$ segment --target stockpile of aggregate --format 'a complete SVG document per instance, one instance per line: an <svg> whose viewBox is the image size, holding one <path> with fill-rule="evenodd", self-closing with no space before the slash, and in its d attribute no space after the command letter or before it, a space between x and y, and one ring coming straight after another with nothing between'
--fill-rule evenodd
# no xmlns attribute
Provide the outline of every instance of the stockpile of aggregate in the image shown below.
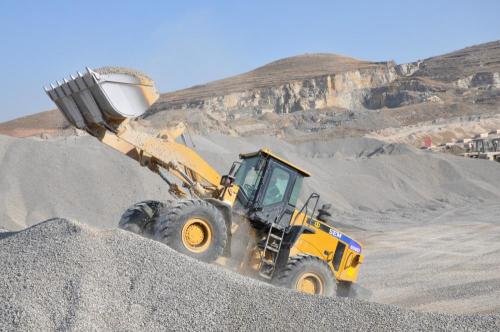
<svg viewBox="0 0 500 332"><path fill-rule="evenodd" d="M100 74L106 75L107 74L122 74L134 76L142 82L142 84L150 85L154 85L154 83L152 79L147 75L139 71L133 69L122 67L113 67L110 66L106 67L102 67L94 69L94 71Z"/></svg>
<svg viewBox="0 0 500 332"><path fill-rule="evenodd" d="M194 136L195 147L212 165L221 165L222 170L228 170L232 162L238 158L238 151L249 152L268 147L281 156L312 173L312 177L304 182L304 199L312 192L320 193L323 203L332 203L333 209L343 212L389 213L405 209L412 214L417 212L459 207L469 204L479 204L486 201L498 201L500 197L500 168L498 164L482 160L473 160L460 157L418 150L407 145L399 144L387 144L373 139L353 138L306 142L299 144L291 144L275 138L262 136L256 137L229 137L221 135Z"/></svg>
<svg viewBox="0 0 500 332"><path fill-rule="evenodd" d="M291 144L272 137L232 137L212 134L194 137L195 149L222 174L227 172L240 153L252 152L264 147L269 147L275 152L312 173L312 177L304 181L303 200L312 192L320 193L322 203L332 203L334 211L344 214L390 214L396 211L405 211L409 215L424 212L461 207L468 204L476 205L486 201L496 201L500 199L500 169L496 163L422 151L400 144L387 144L371 139L355 139L329 140ZM114 227L124 209L139 201L147 199L169 200L168 186L157 175L91 137L74 137L46 140L22 139L0 136L0 226L12 230L20 229L51 217L67 217L99 227ZM371 221L364 227L373 226Z"/></svg>
<svg viewBox="0 0 500 332"><path fill-rule="evenodd" d="M102 227L116 227L119 218L124 209L141 200L148 199L169 199L168 188L160 178L147 169L140 167L137 162L108 147L91 137L70 137L51 140L24 139L0 136L0 227L12 230L18 230L52 217L59 216L77 219L83 222Z"/></svg>
<svg viewBox="0 0 500 332"><path fill-rule="evenodd" d="M275 287L238 275L215 266L202 263L178 254L162 244L119 230L99 230L77 222L58 219L52 219L16 233L0 233L0 330L248 330L315 330L320 331L343 330L409 330L499 330L500 317L491 315L454 315L421 313L390 306L349 299L314 297Z"/></svg>

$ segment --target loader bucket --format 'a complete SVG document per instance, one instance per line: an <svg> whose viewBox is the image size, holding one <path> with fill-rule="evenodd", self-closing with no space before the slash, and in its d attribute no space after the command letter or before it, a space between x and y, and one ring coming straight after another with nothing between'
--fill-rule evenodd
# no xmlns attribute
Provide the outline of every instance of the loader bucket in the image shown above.
<svg viewBox="0 0 500 332"><path fill-rule="evenodd" d="M127 118L134 118L141 115L158 99L159 95L152 80L144 74L126 68L106 67L93 70L88 68L85 74L78 72L76 76L71 75L70 79L65 79L55 85L51 83L51 88L45 88L46 92L72 125L80 129L85 129L93 125L99 125L109 127Z"/></svg>

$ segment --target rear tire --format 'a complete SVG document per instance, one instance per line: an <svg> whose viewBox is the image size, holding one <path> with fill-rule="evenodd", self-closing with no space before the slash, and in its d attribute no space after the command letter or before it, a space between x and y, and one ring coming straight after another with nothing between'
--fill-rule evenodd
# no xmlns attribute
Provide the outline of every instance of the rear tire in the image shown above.
<svg viewBox="0 0 500 332"><path fill-rule="evenodd" d="M290 258L286 266L279 270L273 279L273 284L279 286L296 290L300 292L311 294L329 296L335 296L337 288L335 277L327 263L315 256L307 255L297 255L297 256Z"/></svg>
<svg viewBox="0 0 500 332"><path fill-rule="evenodd" d="M136 234L148 237L152 237L154 233L154 223L159 211L168 204L157 201L147 200L135 204L126 210L120 219L118 227Z"/></svg>
<svg viewBox="0 0 500 332"><path fill-rule="evenodd" d="M155 235L155 239L166 244L175 250L189 256L205 262L213 262L222 254L227 242L227 230L225 221L220 211L213 205L203 200L193 199L179 201L173 204L166 212L161 214L156 224Z"/></svg>

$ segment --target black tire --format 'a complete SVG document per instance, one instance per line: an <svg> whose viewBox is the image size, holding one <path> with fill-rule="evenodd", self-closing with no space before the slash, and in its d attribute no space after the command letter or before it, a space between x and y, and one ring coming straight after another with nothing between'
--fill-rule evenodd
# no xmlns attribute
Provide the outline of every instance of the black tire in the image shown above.
<svg viewBox="0 0 500 332"><path fill-rule="evenodd" d="M227 242L227 230L225 221L220 211L213 205L203 200L195 199L179 201L173 204L166 212L160 214L155 230L155 239L166 244L175 250L189 256L205 262L213 262L222 254ZM189 228L189 225L195 225L203 230L203 240L198 244L191 245L186 238L186 227Z"/></svg>
<svg viewBox="0 0 500 332"><path fill-rule="evenodd" d="M298 255L289 259L288 264L278 271L276 273L273 279L273 284L282 287L293 289L299 291L305 291L299 287L300 281L304 282L304 279L307 279L307 283L314 285L314 292L309 293L312 294L330 296L335 296L337 288L335 276L326 262L317 257L309 255ZM321 285L316 283L321 281Z"/></svg>
<svg viewBox="0 0 500 332"><path fill-rule="evenodd" d="M135 204L126 210L120 219L118 227L136 234L148 237L152 237L154 233L154 223L160 209L163 209L169 204L151 200L147 200Z"/></svg>
<svg viewBox="0 0 500 332"><path fill-rule="evenodd" d="M355 296L354 291L352 286L352 282L340 281L339 281L337 285L337 296L342 297L351 297Z"/></svg>

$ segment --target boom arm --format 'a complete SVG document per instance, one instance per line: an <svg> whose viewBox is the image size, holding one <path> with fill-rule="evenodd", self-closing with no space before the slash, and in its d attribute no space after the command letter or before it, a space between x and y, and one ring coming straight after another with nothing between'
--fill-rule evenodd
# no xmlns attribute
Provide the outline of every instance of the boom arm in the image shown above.
<svg viewBox="0 0 500 332"><path fill-rule="evenodd" d="M183 185L193 191L199 196L208 197L217 195L219 190L221 177L219 173L212 167L197 153L185 145L177 143L175 139L182 134L185 128L182 124L164 130L158 133L151 132L149 128L141 127L139 123L131 120L141 115L156 101L159 96L151 79L145 75L132 70L121 68L104 68L93 71L87 68L87 73L73 76L69 80L65 79L63 83L57 82L57 86L51 85L51 89L45 88L46 92L74 127L84 130L105 144L126 155L138 161L142 165L161 175L163 168L182 181ZM167 180L173 193L181 197L185 196L186 192L174 182Z"/></svg>
<svg viewBox="0 0 500 332"><path fill-rule="evenodd" d="M219 186L221 177L219 173L208 164L197 152L182 144L175 142L175 137L170 135L166 135L159 137L148 134L146 128L139 129L137 124L127 121L118 128L117 133L103 128L98 129L96 137L105 144L119 151L140 162L141 165L149 167L153 171L159 173L161 168L165 169L182 181L186 187L192 188L199 196L212 196L211 192L217 190ZM184 196L182 189L174 186L172 190L180 196Z"/></svg>

